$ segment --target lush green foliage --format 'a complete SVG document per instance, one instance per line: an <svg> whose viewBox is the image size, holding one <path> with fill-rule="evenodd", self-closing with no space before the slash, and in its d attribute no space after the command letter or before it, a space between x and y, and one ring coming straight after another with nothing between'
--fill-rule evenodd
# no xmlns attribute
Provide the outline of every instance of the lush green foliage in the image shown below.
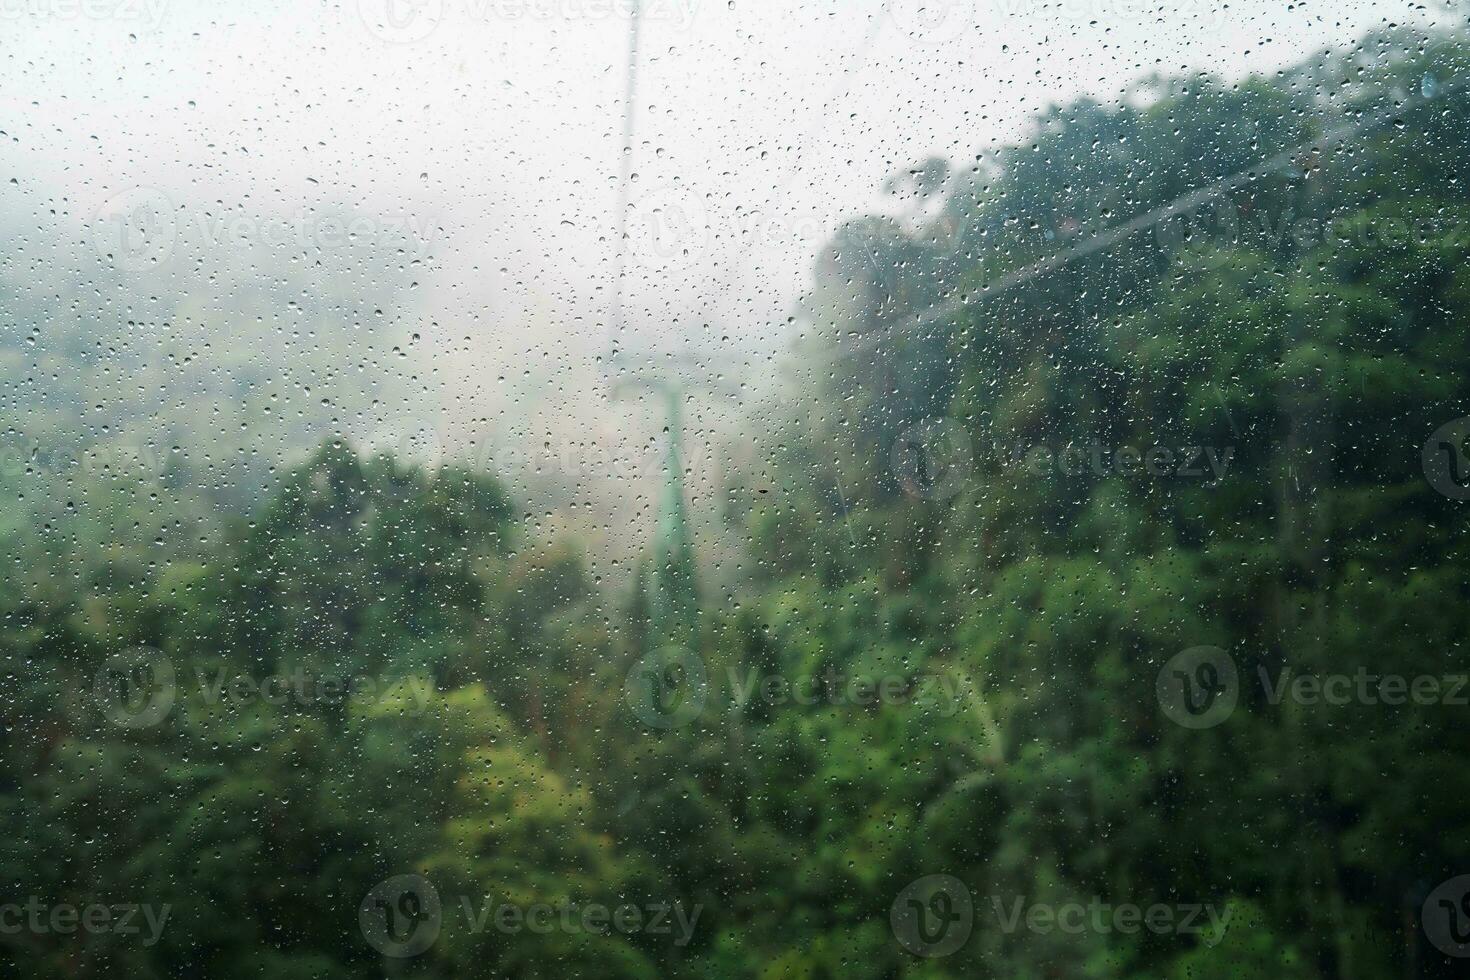
<svg viewBox="0 0 1470 980"><path fill-rule="evenodd" d="M611 612L576 553L528 547L512 501L491 476L447 468L431 474L334 443L282 480L271 499L226 535L149 569L88 553L88 571L49 577L10 568L0 606L5 722L0 734L0 877L16 896L170 904L173 918L152 947L110 936L4 935L0 960L22 975L322 978L500 976L1339 978L1451 975L1419 933L1418 904L1438 881L1470 870L1464 706L1273 703L1259 674L1464 674L1470 563L1463 508L1425 480L1420 446L1440 424L1470 413L1470 190L1463 171L1470 149L1459 55L1386 36L1349 57L1234 86L1197 77L1147 103L1056 109L1026 146L982 153L967 172L922 168L914 179L944 204L926 218L853 222L822 260L795 372L802 408L785 428L772 488L729 517L749 551L750 579L729 602L705 597L691 643L709 679L702 710L683 725L649 725L627 706L628 669L656 644L670 590L643 590ZM657 935L470 931L457 913L460 896L528 904L679 902L702 911L687 946ZM1224 937L995 929L994 897L1006 902L1208 903L1232 914ZM444 934L415 959L383 960L359 930L358 905L379 880L406 872L428 876L445 900ZM942 872L964 881L976 899L976 932L953 956L917 959L894 940L889 906L913 879ZM1309 149L1204 207L1190 235L1152 228L1009 289L986 285L1293 145ZM1154 682L1171 656L1201 644L1227 649L1243 677L1236 713L1205 730L1175 725L1161 710ZM178 678L174 707L158 724L127 729L97 710L93 678L117 651L142 644L162 652ZM1016 463L1008 447L1206 447L1227 467L1214 478ZM742 677L811 677L902 677L905 695L877 705L749 699ZM928 446L959 478L936 489L906 480L893 447L936 418L961 439ZM231 692L233 676L369 679L349 692L279 701ZM0 503L0 538L19 559L36 529L11 485L31 478L21 463ZM1313 145L1328 127L1398 105L1392 119L1353 138ZM973 300L940 324L904 329L911 316L960 295ZM689 558L668 527L645 581ZM56 558L80 535L64 519L40 548Z"/></svg>

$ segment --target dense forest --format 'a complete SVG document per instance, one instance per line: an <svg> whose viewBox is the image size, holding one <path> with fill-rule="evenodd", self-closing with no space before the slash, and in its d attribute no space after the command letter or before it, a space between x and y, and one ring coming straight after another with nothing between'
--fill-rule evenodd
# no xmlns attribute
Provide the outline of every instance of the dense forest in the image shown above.
<svg viewBox="0 0 1470 980"><path fill-rule="evenodd" d="M1160 77L1110 104L1087 100L1048 111L1021 143L918 164L893 179L913 208L849 222L820 254L796 323L781 396L750 407L764 458L692 509L672 423L656 531L636 572L612 581L569 541L543 542L504 474L365 451L344 431L281 473L239 449L184 453L151 483L117 467L40 464L66 406L32 399L39 379L95 370L96 348L23 318L46 300L8 269L0 347L7 458L0 469L0 712L0 961L14 976L296 978L441 977L946 977L1342 980L1452 976L1470 947L1470 781L1464 763L1470 546L1465 535L1470 397L1470 47L1390 29L1269 78ZM714 590L692 524L714 527L739 557L739 584ZM210 494L237 461L268 494ZM232 395L201 386L173 415L179 425ZM313 349L330 364L333 302L321 298ZM130 925L90 930L51 913L62 905ZM164 345L132 330L139 366Z"/></svg>

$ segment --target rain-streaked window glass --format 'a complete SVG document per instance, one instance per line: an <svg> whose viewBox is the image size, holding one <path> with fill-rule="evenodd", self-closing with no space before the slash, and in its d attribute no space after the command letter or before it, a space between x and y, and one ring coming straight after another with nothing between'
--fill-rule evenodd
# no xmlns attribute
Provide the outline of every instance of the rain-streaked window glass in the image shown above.
<svg viewBox="0 0 1470 980"><path fill-rule="evenodd" d="M1178 0L0 0L0 974L19 977L370 980L381 977L1144 980L1439 980L1470 966L1470 445L1470 13L1462 2Z"/></svg>

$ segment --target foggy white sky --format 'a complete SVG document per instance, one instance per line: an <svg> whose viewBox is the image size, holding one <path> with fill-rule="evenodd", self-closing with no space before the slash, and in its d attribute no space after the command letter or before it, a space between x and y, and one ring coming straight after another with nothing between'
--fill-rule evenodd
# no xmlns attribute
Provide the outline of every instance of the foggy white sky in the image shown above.
<svg viewBox="0 0 1470 980"><path fill-rule="evenodd" d="M63 192L82 221L108 198L137 186L157 188L180 201L300 216L336 202L424 227L435 266L423 294L430 311L480 311L508 338L522 318L594 341L610 277L628 0L286 0L0 0L0 102L8 135L0 166L29 178L20 190L33 206ZM1373 25L1412 16L1415 5L1396 2L1317 3L1114 0L827 0L799 5L778 0L645 0L629 272L630 317L644 330L683 315L717 322L716 334L763 337L803 284L815 248L843 217L882 206L875 194L885 175L934 153L954 157L1021 131L1033 111L1085 91L1109 100L1140 73L1202 68L1230 75L1287 64L1327 45L1344 45Z"/></svg>
<svg viewBox="0 0 1470 980"><path fill-rule="evenodd" d="M629 0L0 0L0 215L73 229L83 249L113 209L161 199L170 210L172 258L206 246L229 259L231 236L253 236L295 257L348 252L328 215L359 214L358 237L396 243L407 233L414 289L388 317L421 335L429 391L413 410L442 417L437 439L458 447L471 431L507 430L525 448L578 438L656 469L656 412L606 401L598 385L612 278ZM1395 21L1447 21L1454 13L1395 0L1235 0L1051 0L644 0L626 306L632 345L667 351L693 342L731 354L731 374L761 379L785 341L783 324L809 277L813 254L842 219L887 208L878 191L886 176L934 154L959 159L1023 133L1034 112L1085 92L1111 102L1138 76L1204 70L1232 77L1286 65ZM688 456L709 452L709 425L719 409L686 416ZM172 284L192 294L211 288L186 260ZM604 521L627 519L610 506Z"/></svg>
<svg viewBox="0 0 1470 980"><path fill-rule="evenodd" d="M443 390L485 403L455 414L489 414L496 399L517 401L523 414L545 400L550 412L596 380L611 295L629 0L0 0L0 171L4 213L23 217L52 210L83 239L109 207L161 192L180 225L176 253L209 234L222 254L220 221L294 255L341 248L341 229L317 224L345 209L365 217L364 238L410 235L418 287L392 315L421 329ZM745 354L753 373L783 342L780 326L807 279L815 250L843 218L886 207L877 191L887 175L933 154L965 159L981 146L1020 135L1035 111L1085 92L1110 101L1139 75L1203 69L1232 76L1295 62L1327 46L1344 46L1373 26L1418 15L1404 2L1038 0L644 0L626 287L630 345L662 350L697 344Z"/></svg>

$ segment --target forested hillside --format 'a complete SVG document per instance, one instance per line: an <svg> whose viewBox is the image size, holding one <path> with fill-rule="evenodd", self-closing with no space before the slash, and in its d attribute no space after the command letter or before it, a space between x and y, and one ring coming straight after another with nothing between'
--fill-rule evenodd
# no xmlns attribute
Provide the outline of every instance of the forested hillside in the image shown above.
<svg viewBox="0 0 1470 980"><path fill-rule="evenodd" d="M1021 143L915 165L897 178L925 207L852 221L823 249L797 322L780 401L750 409L768 428L757 465L731 475L714 517L685 509L678 456L636 586L611 590L577 548L543 540L505 473L414 466L335 438L206 538L157 561L116 562L87 535L111 524L169 527L144 486L92 471L63 482L23 459L6 461L0 531L9 561L0 582L0 881L51 904L139 903L138 934L23 930L0 935L0 963L17 976L274 978L463 977L1055 978L1349 980L1458 976L1461 918L1431 921L1443 883L1470 873L1465 747L1470 581L1465 440L1470 412L1470 48L1392 30L1289 71L1233 83L1201 75L1165 78L1120 100L1055 107ZM738 588L709 589L689 544L690 522L709 520L741 557ZM34 358L13 308L0 334L6 404L22 406L27 374L76 368ZM538 905L560 924L542 929L521 913Z"/></svg>

